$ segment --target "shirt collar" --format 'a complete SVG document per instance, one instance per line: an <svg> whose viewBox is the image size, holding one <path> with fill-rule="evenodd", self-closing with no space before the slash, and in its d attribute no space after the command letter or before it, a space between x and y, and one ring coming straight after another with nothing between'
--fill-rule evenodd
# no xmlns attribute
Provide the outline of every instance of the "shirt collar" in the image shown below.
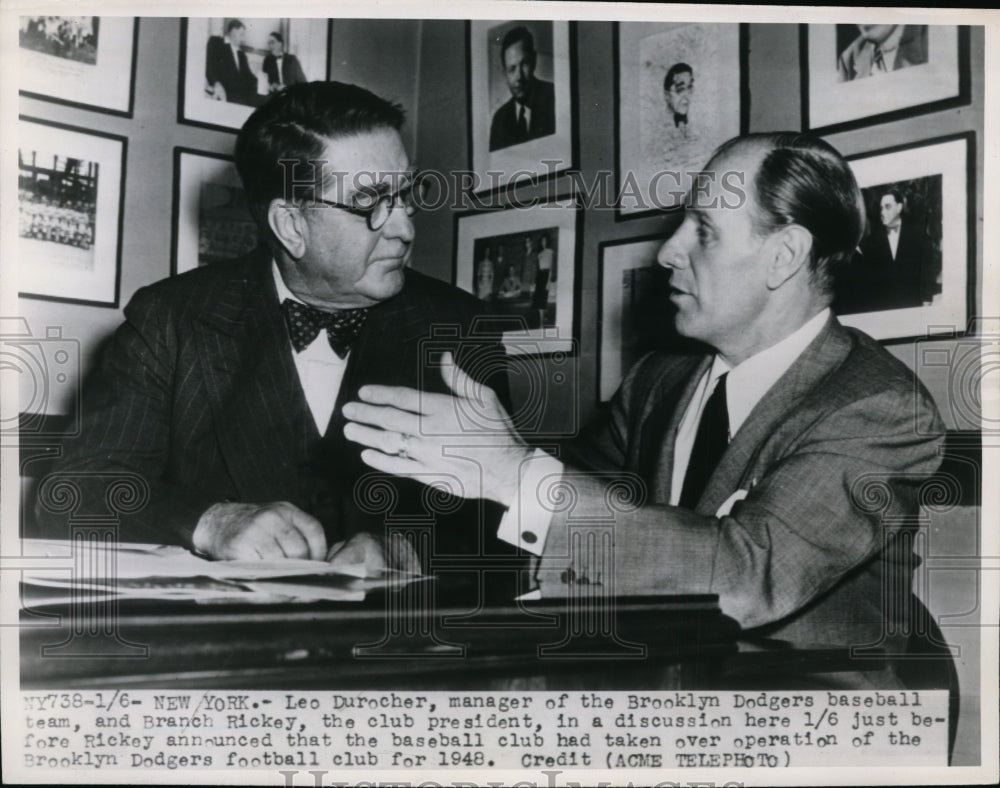
<svg viewBox="0 0 1000 788"><path fill-rule="evenodd" d="M709 383L710 390L715 379L728 371L726 395L731 435L735 435L753 409L766 393L791 366L806 348L820 333L830 316L830 309L826 308L813 317L794 332L777 343L749 358L732 368L717 355L710 370Z"/></svg>

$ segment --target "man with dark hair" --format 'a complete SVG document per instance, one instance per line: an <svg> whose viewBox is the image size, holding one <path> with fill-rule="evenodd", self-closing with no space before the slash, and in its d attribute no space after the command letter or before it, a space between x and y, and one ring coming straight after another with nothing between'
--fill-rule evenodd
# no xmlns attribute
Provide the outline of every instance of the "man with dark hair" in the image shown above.
<svg viewBox="0 0 1000 788"><path fill-rule="evenodd" d="M688 112L689 114L691 96L694 89L694 77L692 68L687 63L677 62L666 73L663 84L664 96L670 117L668 124L668 131L675 130L683 136L688 136Z"/></svg>
<svg viewBox="0 0 1000 788"><path fill-rule="evenodd" d="M861 265L877 309L888 309L917 307L933 298L934 277L930 246L922 229L907 216L904 198L897 188L884 189L879 201L879 225L871 228L862 246Z"/></svg>
<svg viewBox="0 0 1000 788"><path fill-rule="evenodd" d="M938 467L942 425L932 400L910 371L867 335L842 327L829 309L834 281L861 238L865 219L862 197L847 162L825 141L795 132L740 137L721 146L707 166L707 190L695 190L683 220L659 252L658 262L671 270L671 301L677 333L703 344L699 353L646 355L628 372L608 411L569 448L562 461L528 447L509 429L497 429L493 451L475 454L483 476L468 478L470 490L510 508L499 529L502 537L542 557L537 578L542 595L579 594L598 583L606 594L717 593L723 611L757 634L796 642L883 646L898 654L905 647L913 562L905 532L917 511L919 486ZM460 460L443 458L434 435L445 434L454 412L465 412L481 397L491 423L503 425L505 414L489 393L448 369L457 398L425 396L415 409L413 392L371 386L346 407L348 437L371 447L362 457L373 467L401 475L459 470ZM842 684L900 686L893 669L840 676ZM386 453L400 431L421 436L405 459ZM725 183L744 183L743 200L734 205ZM449 458L462 455L455 438L448 439Z"/></svg>
<svg viewBox="0 0 1000 788"><path fill-rule="evenodd" d="M230 19L225 28L225 37L212 36L208 39L206 55L206 73L207 91L214 100L256 106L259 102L257 87L257 78L250 68L246 55L242 50L246 30L244 24L238 19Z"/></svg>
<svg viewBox="0 0 1000 788"><path fill-rule="evenodd" d="M554 84L535 77L537 58L533 35L525 26L518 26L509 31L502 40L500 62L512 97L495 112L491 125L489 148L491 152L556 133Z"/></svg>
<svg viewBox="0 0 1000 788"><path fill-rule="evenodd" d="M467 356L480 348L467 334L482 304L458 289L408 269L414 233L414 175L399 132L405 118L402 108L356 86L332 81L295 84L274 96L252 114L237 136L235 156L251 210L266 244L247 258L204 267L138 290L125 310L126 320L110 342L97 375L84 390L81 437L69 443L57 471L140 474L150 487L150 502L138 512L122 518L121 537L125 540L178 542L215 558L325 557L328 545L364 531L381 533L385 516L429 515L421 486L403 479L369 490L357 447L344 441L341 403L357 398L360 386L376 383L446 390L424 344L438 324L451 333L437 342ZM478 541L467 530L479 507L472 503L459 510L463 531L434 531L434 548L455 553ZM104 490L83 480L85 507L99 510ZM504 389L503 368L479 363L485 379ZM392 497L395 509L376 511L379 494Z"/></svg>
<svg viewBox="0 0 1000 788"><path fill-rule="evenodd" d="M262 67L264 72L268 76L269 91L274 92L288 86L306 82L306 77L298 60L295 55L286 53L284 49L284 39L280 32L274 31L269 35L268 42L269 54L265 56Z"/></svg>
<svg viewBox="0 0 1000 788"><path fill-rule="evenodd" d="M860 34L838 56L838 79L843 82L928 63L928 25L865 24L856 26Z"/></svg>

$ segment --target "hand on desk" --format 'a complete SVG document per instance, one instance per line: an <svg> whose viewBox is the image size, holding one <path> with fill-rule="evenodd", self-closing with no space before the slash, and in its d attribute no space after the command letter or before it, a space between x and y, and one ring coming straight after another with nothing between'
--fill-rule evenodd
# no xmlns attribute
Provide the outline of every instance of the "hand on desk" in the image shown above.
<svg viewBox="0 0 1000 788"><path fill-rule="evenodd" d="M419 558L407 540L399 534L392 532L387 542L371 534L362 532L354 535L346 543L342 541L330 547L326 559L334 568L363 567L365 577L377 576L383 569L394 569L420 575L421 570Z"/></svg>
<svg viewBox="0 0 1000 788"><path fill-rule="evenodd" d="M362 461L377 470L426 482L428 476L438 474L457 478L461 485L461 497L490 499L508 506L516 497L520 466L533 452L517 434L508 415L491 389L473 380L455 365L451 353L444 353L441 376L455 395L426 393L411 388L367 385L358 392L363 401L346 404L342 412L349 421L343 432L348 439L369 447L361 455Z"/></svg>
<svg viewBox="0 0 1000 788"><path fill-rule="evenodd" d="M212 505L201 517L192 536L193 545L197 551L216 559L251 559L299 558L324 560L327 552L326 537L322 526L317 519L288 502L277 502L266 504L254 504L226 502Z"/></svg>

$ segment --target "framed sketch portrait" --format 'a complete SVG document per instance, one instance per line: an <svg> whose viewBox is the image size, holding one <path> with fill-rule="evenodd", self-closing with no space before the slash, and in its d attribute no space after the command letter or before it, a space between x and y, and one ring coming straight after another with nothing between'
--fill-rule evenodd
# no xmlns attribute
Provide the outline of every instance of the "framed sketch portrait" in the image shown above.
<svg viewBox="0 0 1000 788"><path fill-rule="evenodd" d="M579 224L582 213L570 198L559 198L555 201L522 208L466 213L456 217L454 284L490 305L492 311L509 329L504 331L503 342L508 354L536 354L571 351L575 334L575 286Z"/></svg>
<svg viewBox="0 0 1000 788"><path fill-rule="evenodd" d="M600 272L599 311L598 402L607 402L612 398L624 375L641 355L656 345L650 338L665 332L665 311L668 307L666 286L670 272L657 264L657 253L663 245L664 236L657 236L613 241L602 243L599 250Z"/></svg>
<svg viewBox="0 0 1000 788"><path fill-rule="evenodd" d="M256 107L271 93L283 87L303 82L329 79L329 24L328 20L314 19L213 17L182 19L180 92L178 122L237 131Z"/></svg>
<svg viewBox="0 0 1000 788"><path fill-rule="evenodd" d="M970 101L969 32L967 27L939 25L863 24L800 25L803 129L828 133L965 104Z"/></svg>
<svg viewBox="0 0 1000 788"><path fill-rule="evenodd" d="M965 330L968 312L968 276L970 260L973 201L970 192L973 137L970 133L856 156L848 158L863 193L867 214L867 230L837 293L833 307L844 324L854 326L881 340L909 338Z"/></svg>
<svg viewBox="0 0 1000 788"><path fill-rule="evenodd" d="M133 111L137 37L139 21L137 17L51 16L20 16L18 34L20 66L19 84L21 94L31 97L132 118Z"/></svg>
<svg viewBox="0 0 1000 788"><path fill-rule="evenodd" d="M470 164L478 179L475 191L493 191L513 180L548 178L575 165L575 135L571 102L574 74L570 22L545 20L493 22L477 20L468 23L469 85L469 138Z"/></svg>
<svg viewBox="0 0 1000 788"><path fill-rule="evenodd" d="M258 228L251 215L238 173L231 157L181 148L174 148L174 186L171 273L177 274L205 265L246 255L256 247L258 240Z"/></svg>
<svg viewBox="0 0 1000 788"><path fill-rule="evenodd" d="M119 297L122 217L126 146L125 138L21 116L18 126L18 262L19 294L25 297L117 308Z"/></svg>
<svg viewBox="0 0 1000 788"><path fill-rule="evenodd" d="M687 173L701 170L718 144L747 130L747 26L733 23L661 24L623 22L616 25L616 143L618 218L632 218L681 205L691 183Z"/></svg>

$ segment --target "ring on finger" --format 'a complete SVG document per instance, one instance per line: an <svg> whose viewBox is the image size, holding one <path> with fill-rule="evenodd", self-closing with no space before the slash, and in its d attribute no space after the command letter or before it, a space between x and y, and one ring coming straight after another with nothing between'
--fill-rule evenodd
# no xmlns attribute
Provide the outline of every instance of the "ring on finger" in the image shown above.
<svg viewBox="0 0 1000 788"><path fill-rule="evenodd" d="M410 442L411 436L404 433L400 433L400 446L396 452L397 456L407 459L412 459L410 453Z"/></svg>

